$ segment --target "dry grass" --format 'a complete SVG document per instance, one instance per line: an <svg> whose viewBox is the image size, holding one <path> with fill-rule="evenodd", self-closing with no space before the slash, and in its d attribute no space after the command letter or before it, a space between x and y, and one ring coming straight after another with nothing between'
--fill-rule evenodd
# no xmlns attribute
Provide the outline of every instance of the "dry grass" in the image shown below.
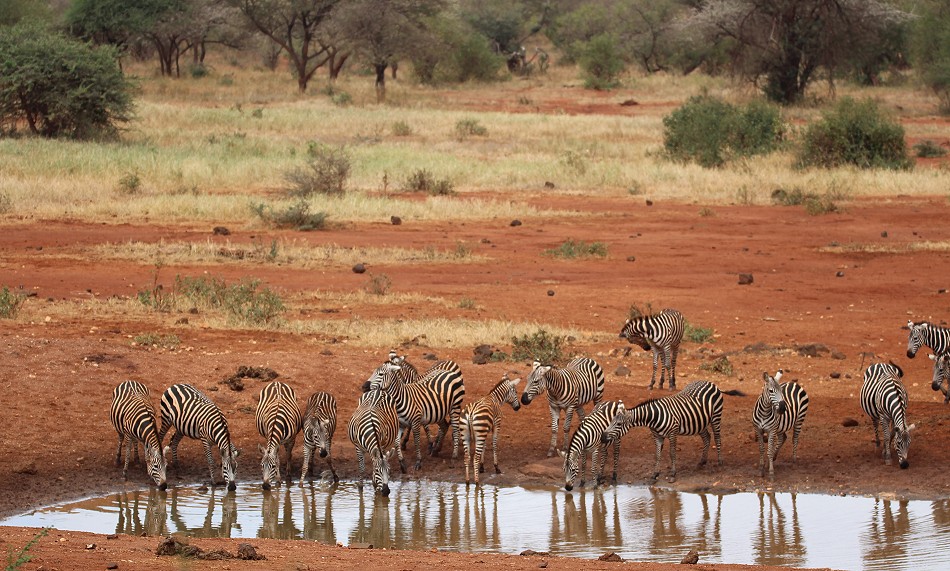
<svg viewBox="0 0 950 571"><path fill-rule="evenodd" d="M899 254L911 252L941 252L950 251L950 242L946 241L935 242L927 241L921 242L889 243L867 244L869 243L853 243L833 245L818 248L822 252L841 254L861 253L882 254Z"/></svg>

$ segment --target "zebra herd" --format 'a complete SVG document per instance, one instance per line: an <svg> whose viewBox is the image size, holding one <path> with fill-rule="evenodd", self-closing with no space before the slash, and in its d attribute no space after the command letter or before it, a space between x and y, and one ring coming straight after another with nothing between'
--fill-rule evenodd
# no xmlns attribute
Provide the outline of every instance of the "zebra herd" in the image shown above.
<svg viewBox="0 0 950 571"><path fill-rule="evenodd" d="M403 452L411 435L416 457L415 470L422 466L421 435L425 432L428 455L437 456L451 430L453 460L463 448L466 483L479 484L488 437L492 437L494 470L499 474L498 439L505 404L515 411L546 392L551 416L551 438L548 457L556 452L563 457L564 487L570 492L578 479L584 487L588 459L591 455L591 477L602 484L608 451L612 448L614 460L611 483L617 483L620 439L633 427L648 427L655 442L654 482L659 476L663 442L669 439L670 481L676 478L676 437L698 434L704 442L700 466L706 464L711 442L715 443L718 464L722 466L721 429L724 395L744 396L739 390L723 391L707 379L691 382L680 391L627 408L621 400L603 400L605 380L600 364L582 356L561 367L534 361L520 399L517 390L521 378L510 379L506 373L484 397L463 405L465 391L461 368L452 360L439 361L422 373L393 350L386 361L371 372L346 430L355 448L360 471L358 483L361 490L370 458L374 491L385 496L389 494L389 459L395 452L402 472L407 472ZM122 476L126 478L131 453L139 462L138 443L143 444L148 475L162 491L167 488L166 463L170 452L174 467L178 468L177 446L185 436L202 441L213 484L216 478L212 447L220 452L222 477L229 490L235 490L238 450L232 442L224 414L208 397L189 384L175 384L161 395L159 425L146 386L130 379L114 389L111 418L118 435L116 466L121 465L122 447L127 445ZM284 476L290 481L291 454L298 433L303 432L304 456L300 484L304 483L317 455L325 459L334 481L339 481L330 456L337 419L337 400L327 392L314 392L301 413L293 387L275 380L262 389L255 417L259 434L266 442L260 446L263 489L281 483L280 447L285 448ZM780 382L784 371L763 374L763 388L752 410L751 419L759 449L760 475L775 478L775 458L792 430L792 460L796 461L799 439L809 405L808 393L796 382ZM903 371L893 363L872 363L865 371L859 402L872 421L877 447L883 432L883 459L889 466L893 447L900 467L907 468L911 433L916 426L907 422L907 393L902 381ZM661 365L660 388L669 374L669 390L674 391L677 352L685 330L683 317L676 309L627 320L619 336L653 353L653 375L649 387L654 388L657 367ZM950 403L950 328L910 321L907 356L912 359L923 345L934 350L932 390L942 392ZM558 448L558 423L564 411L563 448ZM574 433L569 432L575 412L580 420ZM164 437L174 427L169 446L162 448ZM434 441L428 429L432 423L439 427ZM590 413L583 412L586 404L592 404Z"/></svg>

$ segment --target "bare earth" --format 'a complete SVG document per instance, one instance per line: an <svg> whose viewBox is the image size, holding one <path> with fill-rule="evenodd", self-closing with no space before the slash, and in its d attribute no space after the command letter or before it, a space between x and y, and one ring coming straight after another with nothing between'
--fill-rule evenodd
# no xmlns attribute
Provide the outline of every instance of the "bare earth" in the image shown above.
<svg viewBox="0 0 950 571"><path fill-rule="evenodd" d="M204 326L202 314L158 315L148 322L89 314L44 320L43 308L53 300L87 300L132 295L151 284L153 265L96 260L90 248L106 242L228 240L234 244L288 237L299 243L453 249L460 240L489 262L446 265L382 265L369 270L392 278L392 291L476 302L476 310L433 304L320 304L291 309L334 319L472 317L564 324L608 332L597 343L572 345L572 351L598 359L607 374L606 398L633 403L667 391L648 392L651 356L615 337L631 305L678 308L692 324L715 329L714 341L684 344L678 368L679 385L705 377L746 397L725 397L723 467L697 468L699 438L680 438L678 480L657 484L681 490L774 490L932 499L950 496L950 448L945 446L950 410L930 388L931 366L924 348L914 361L905 357L908 319L940 322L950 314L948 251L908 248L912 243L950 241L949 204L945 197L862 200L846 204L843 212L814 217L798 207L717 206L701 217L701 205L654 203L637 196L610 199L541 195L534 204L595 213L570 219L524 219L519 227L501 219L478 223L371 223L311 234L233 230L227 238L212 236L210 227L110 225L48 221L7 222L0 235L0 282L35 292L18 320L0 320L2 406L0 410L0 516L8 516L48 504L145 484L144 470L136 466L127 485L113 466L116 436L107 416L113 386L130 377L149 385L155 400L168 385L187 381L208 392L224 411L242 455L239 485L260 485L253 411L261 384L254 380L240 393L220 383L241 365L269 367L294 386L301 400L317 389L333 392L340 403L341 420L332 454L343 477L355 477L355 457L344 431L362 383L391 347L362 348L343 340L276 332L214 330ZM538 558L346 549L300 541L252 540L266 562L194 562L196 568L252 569L449 568L539 568ZM797 465L791 463L790 446L782 451L774 483L758 475L756 446L748 418L764 372L781 368L805 387L812 399ZM915 432L908 471L884 465L856 396L867 364L890 359L904 368ZM156 537L117 537L54 531L31 551L36 557L25 569L96 569L116 561L123 570L179 568L179 559L155 557ZM486 477L491 484L563 485L559 458L546 458L550 431L545 399L506 415L501 444L502 475ZM270 287L287 294L312 290L357 291L368 281L348 266L308 270L286 267L213 264L208 267L165 267L163 280L206 271L229 280L247 276L264 277ZM472 364L473 348L430 347L423 336L399 349L422 369L427 353L460 362L468 397L479 398L507 371L527 377L528 363ZM640 429L624 439L621 481L646 484L653 462L653 440ZM610 254L606 260L556 260L540 255L568 239L605 242ZM462 463L444 457L425 460L420 474L433 479L462 481ZM131 346L131 337L144 332L176 334L182 343L175 352ZM186 442L181 448L186 481L200 481L207 473L199 444ZM0 527L0 551L24 545L37 530ZM545 558L548 569L601 569L613 563ZM889 246L899 253L822 251L831 244ZM726 354L736 370L730 377L699 368ZM236 551L239 540L194 540L201 548ZM738 285L739 273L753 274L752 285ZM627 568L664 569L668 566L627 564ZM700 564L702 569L733 569L737 566ZM298 439L295 474L302 457Z"/></svg>

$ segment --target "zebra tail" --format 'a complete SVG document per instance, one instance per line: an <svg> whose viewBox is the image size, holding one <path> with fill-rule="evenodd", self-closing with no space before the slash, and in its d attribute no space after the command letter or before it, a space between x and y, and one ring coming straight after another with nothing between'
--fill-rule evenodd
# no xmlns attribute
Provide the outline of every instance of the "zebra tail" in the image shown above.
<svg viewBox="0 0 950 571"><path fill-rule="evenodd" d="M742 397L747 396L746 393L742 392L743 391L736 389L732 389L734 390L720 391L724 394L732 396L738 396Z"/></svg>

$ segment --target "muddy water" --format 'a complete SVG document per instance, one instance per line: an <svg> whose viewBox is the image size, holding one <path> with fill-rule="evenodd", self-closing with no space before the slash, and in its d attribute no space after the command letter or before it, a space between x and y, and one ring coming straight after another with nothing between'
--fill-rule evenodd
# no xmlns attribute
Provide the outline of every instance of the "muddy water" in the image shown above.
<svg viewBox="0 0 950 571"><path fill-rule="evenodd" d="M335 544L369 543L377 547L518 553L527 549L561 555L592 558L611 551L628 560L678 562L691 548L700 552L700 562L782 565L844 569L949 569L950 561L950 501L907 501L797 494L687 494L652 488L624 486L567 493L560 489L482 487L478 490L454 483L415 481L395 484L389 499L375 497L368 488L361 494L353 483L295 485L264 493L259 486L241 486L237 492L180 487L161 492L154 489L123 492L66 505L56 506L0 521L2 525L43 526L103 533L158 534L179 533L193 536L256 537L315 540Z"/></svg>

